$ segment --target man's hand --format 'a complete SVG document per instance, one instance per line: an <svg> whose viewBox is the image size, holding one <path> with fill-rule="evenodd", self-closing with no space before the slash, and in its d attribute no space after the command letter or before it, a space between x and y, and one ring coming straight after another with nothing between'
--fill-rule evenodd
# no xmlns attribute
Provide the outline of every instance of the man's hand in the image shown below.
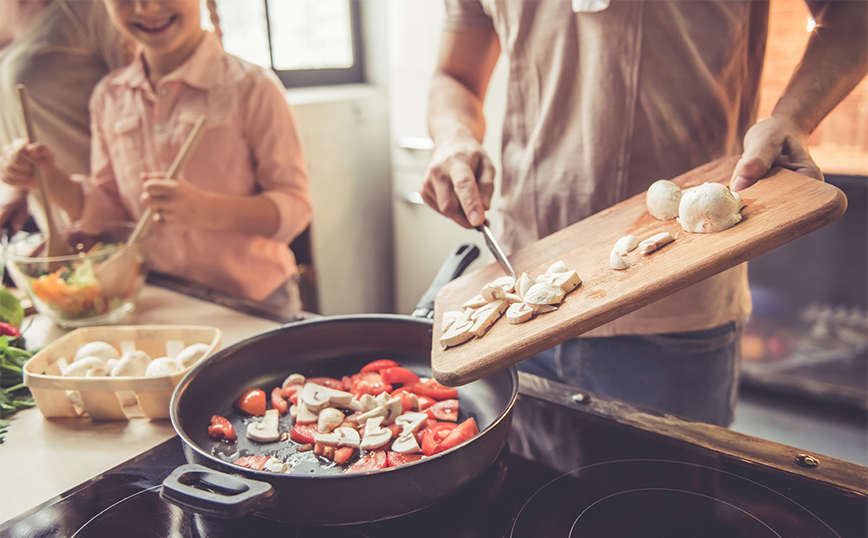
<svg viewBox="0 0 868 538"><path fill-rule="evenodd" d="M471 228L481 225L485 220L485 211L489 209L494 187L495 168L481 145L472 136L459 140L455 139L439 143L435 148L425 177L421 194L426 203L435 210L466 228Z"/></svg>
<svg viewBox="0 0 868 538"><path fill-rule="evenodd" d="M27 203L27 193L26 191L2 185L0 185L0 227L9 228L14 232L19 230L23 227L30 215Z"/></svg>
<svg viewBox="0 0 868 538"><path fill-rule="evenodd" d="M807 146L807 137L798 128L795 122L781 118L772 116L753 125L745 135L743 153L735 168L729 187L734 191L742 190L755 183L774 166L779 166L822 181L824 176L816 164L810 157Z"/></svg>

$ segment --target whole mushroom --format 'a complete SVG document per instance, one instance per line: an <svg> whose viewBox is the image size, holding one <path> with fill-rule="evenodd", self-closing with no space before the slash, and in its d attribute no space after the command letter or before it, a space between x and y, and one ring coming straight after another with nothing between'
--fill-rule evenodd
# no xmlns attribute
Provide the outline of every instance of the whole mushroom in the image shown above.
<svg viewBox="0 0 868 538"><path fill-rule="evenodd" d="M646 193L646 206L650 214L654 217L660 220L668 220L676 218L679 214L679 205L682 198L682 192L679 186L670 180L662 179L654 182L648 189Z"/></svg>
<svg viewBox="0 0 868 538"><path fill-rule="evenodd" d="M685 190L680 202L678 220L685 231L697 233L713 233L726 230L742 220L740 212L742 205L740 197L736 196L727 186L717 183L704 183L704 184Z"/></svg>

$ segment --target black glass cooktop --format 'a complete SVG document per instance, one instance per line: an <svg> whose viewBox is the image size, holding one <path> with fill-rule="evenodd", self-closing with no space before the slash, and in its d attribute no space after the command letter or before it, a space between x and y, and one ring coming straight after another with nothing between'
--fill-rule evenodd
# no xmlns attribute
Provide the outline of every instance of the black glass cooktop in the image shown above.
<svg viewBox="0 0 868 538"><path fill-rule="evenodd" d="M440 503L391 520L345 527L301 527L253 516L232 520L217 520L191 514L159 498L161 481L185 461L181 439L176 437L123 464L0 526L0 536L25 538L56 537L80 538L101 537L325 537L549 538L692 537L714 538L769 537L864 538L868 533L865 468L819 457L818 467L799 467L792 449L714 428L640 413L624 405L592 397L576 402L566 387L522 376L522 390L515 408L509 442L494 464L477 480Z"/></svg>

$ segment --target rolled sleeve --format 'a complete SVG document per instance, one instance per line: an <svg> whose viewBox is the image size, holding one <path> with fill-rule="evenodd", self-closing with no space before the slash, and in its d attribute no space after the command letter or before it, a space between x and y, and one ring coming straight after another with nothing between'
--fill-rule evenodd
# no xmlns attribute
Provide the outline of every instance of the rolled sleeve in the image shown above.
<svg viewBox="0 0 868 538"><path fill-rule="evenodd" d="M248 113L241 115L248 118L246 128L253 150L253 163L258 185L262 194L274 203L278 211L280 225L270 239L283 243L290 243L310 224L312 216L307 165L293 112L284 94L283 86L269 73L264 73L253 87L251 98L247 100Z"/></svg>
<svg viewBox="0 0 868 538"><path fill-rule="evenodd" d="M479 0L444 0L445 8L444 29L454 31L471 29L486 26L491 27L492 21Z"/></svg>

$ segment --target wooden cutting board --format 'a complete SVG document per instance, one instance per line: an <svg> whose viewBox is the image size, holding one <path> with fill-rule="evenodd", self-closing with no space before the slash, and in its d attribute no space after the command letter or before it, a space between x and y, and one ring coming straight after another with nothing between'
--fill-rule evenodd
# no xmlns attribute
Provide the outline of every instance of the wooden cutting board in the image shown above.
<svg viewBox="0 0 868 538"><path fill-rule="evenodd" d="M435 379L446 385L459 387L597 327L709 277L769 251L840 218L848 206L845 195L836 187L785 169L775 168L762 180L739 193L745 205L742 211L743 220L730 229L712 234L693 234L685 232L675 220L659 221L646 211L644 192L546 237L509 256L517 274L525 272L534 277L544 272L554 261L563 260L569 269L577 271L583 281L579 287L567 295L557 311L537 316L524 324L512 325L502 316L484 336L444 350L440 344L442 312L460 310L460 306L479 293L483 286L505 274L495 263L454 280L441 289L435 301L432 347L432 368ZM620 237L631 234L643 239L668 230L677 240L652 254L643 255L636 249L627 258L630 268L615 272L608 263L612 247ZM727 156L672 179L683 188L709 182L728 184L738 158Z"/></svg>

